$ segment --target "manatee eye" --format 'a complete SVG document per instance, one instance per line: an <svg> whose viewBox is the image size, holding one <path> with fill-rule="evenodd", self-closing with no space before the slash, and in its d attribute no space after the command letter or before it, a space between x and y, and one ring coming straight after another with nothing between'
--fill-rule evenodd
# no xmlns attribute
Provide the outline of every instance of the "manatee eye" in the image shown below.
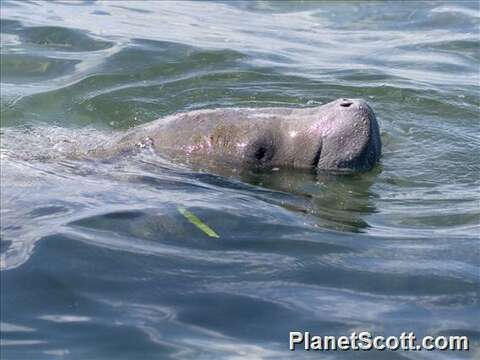
<svg viewBox="0 0 480 360"><path fill-rule="evenodd" d="M261 146L255 151L254 156L257 160L261 160L265 155L267 151L267 149L265 147Z"/></svg>
<svg viewBox="0 0 480 360"><path fill-rule="evenodd" d="M247 161L255 165L265 166L270 163L273 158L276 151L277 146L276 139L272 133L265 133L250 143L247 149L247 155L246 157Z"/></svg>
<svg viewBox="0 0 480 360"><path fill-rule="evenodd" d="M253 149L254 149L253 155L252 157L255 163L258 164L265 165L271 161L274 155L275 151L275 145L272 143L263 143L259 144L256 144Z"/></svg>

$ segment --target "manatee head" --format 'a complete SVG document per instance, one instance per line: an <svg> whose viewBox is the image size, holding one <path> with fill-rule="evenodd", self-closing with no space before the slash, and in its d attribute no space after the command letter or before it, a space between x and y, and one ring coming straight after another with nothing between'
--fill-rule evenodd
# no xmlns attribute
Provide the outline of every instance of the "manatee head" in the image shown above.
<svg viewBox="0 0 480 360"><path fill-rule="evenodd" d="M348 99L342 98L320 107L319 118L312 123L310 130L312 135L321 137L320 146L317 153L315 167L320 170L346 171L363 171L370 170L379 160L381 153L381 143L378 124L374 113L370 106L362 99Z"/></svg>
<svg viewBox="0 0 480 360"><path fill-rule="evenodd" d="M240 154L247 164L260 167L284 166L298 168L315 168L319 170L334 171L364 171L369 170L378 162L381 152L381 145L378 125L373 111L365 101L360 99L339 99L318 107L305 109L278 109L273 119L262 126L254 127L255 131L248 131L250 141L245 142L246 146L241 148Z"/></svg>

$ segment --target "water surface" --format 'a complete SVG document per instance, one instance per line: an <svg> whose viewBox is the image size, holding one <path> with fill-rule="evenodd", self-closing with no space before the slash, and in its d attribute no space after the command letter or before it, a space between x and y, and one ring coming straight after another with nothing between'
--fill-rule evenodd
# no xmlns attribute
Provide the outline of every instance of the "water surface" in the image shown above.
<svg viewBox="0 0 480 360"><path fill-rule="evenodd" d="M2 359L43 359L276 358L298 357L418 359L471 358L478 356L479 328L479 104L479 2L224 2L1 1L1 323ZM342 97L364 97L375 110L382 130L383 154L380 165L368 173L345 176L290 171L244 172L229 176L190 168L164 160L149 149L109 161L75 160L67 156L71 151L90 149L133 127L176 112L215 107L315 106ZM325 335L345 335L366 329L385 336L413 331L418 335L468 335L473 349L468 353L289 353L288 332L294 329ZM219 239L209 237L178 212L179 206L190 210L219 234Z"/></svg>

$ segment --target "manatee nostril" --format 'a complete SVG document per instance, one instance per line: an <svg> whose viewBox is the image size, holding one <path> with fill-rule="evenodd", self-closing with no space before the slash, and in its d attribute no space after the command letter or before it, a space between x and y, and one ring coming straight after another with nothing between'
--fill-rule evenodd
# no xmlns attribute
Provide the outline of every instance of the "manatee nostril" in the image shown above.
<svg viewBox="0 0 480 360"><path fill-rule="evenodd" d="M342 99L342 103L341 101L340 106L345 107L349 107L354 103L351 101L346 99Z"/></svg>

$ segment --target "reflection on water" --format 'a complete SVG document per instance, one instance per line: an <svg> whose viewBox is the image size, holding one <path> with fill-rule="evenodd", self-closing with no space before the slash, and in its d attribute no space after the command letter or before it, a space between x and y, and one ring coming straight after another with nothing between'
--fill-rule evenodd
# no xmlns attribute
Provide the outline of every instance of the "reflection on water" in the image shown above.
<svg viewBox="0 0 480 360"><path fill-rule="evenodd" d="M479 111L479 2L398 3L262 2L177 2L3 1L1 9L1 247L1 354L7 358L139 359L178 358L289 358L287 331L298 330L327 335L347 335L355 330L393 336L411 330L417 335L469 335L473 350L468 353L294 353L299 357L328 356L335 358L474 358L478 356L479 222ZM290 170L258 171L230 168L196 168L164 159L148 149L108 159L81 159L72 155L110 144L127 129L176 112L215 107L315 106L340 97L366 98L376 112L382 129L383 157L379 166L369 173L343 175ZM209 238L178 211L179 206L188 209L221 237Z"/></svg>

